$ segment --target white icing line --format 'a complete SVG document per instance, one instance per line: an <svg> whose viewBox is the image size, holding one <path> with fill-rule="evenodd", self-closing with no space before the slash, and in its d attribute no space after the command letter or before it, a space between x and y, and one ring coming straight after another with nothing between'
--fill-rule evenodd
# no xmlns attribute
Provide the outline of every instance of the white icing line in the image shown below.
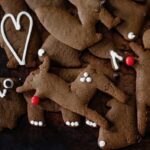
<svg viewBox="0 0 150 150"><path fill-rule="evenodd" d="M0 97L3 98L6 96L7 90L8 89L3 89L3 92L0 91Z"/></svg>
<svg viewBox="0 0 150 150"><path fill-rule="evenodd" d="M1 33L4 40L6 44L16 59L18 61L19 65L24 65L26 64L26 60L25 60L26 58L28 46L30 39L33 27L33 20L31 16L28 12L23 11L19 13L16 19L15 18L12 14L6 14L3 18L1 22ZM5 33L4 29L5 21L9 18L11 19L17 31L19 31L21 29L20 20L23 15L24 15L28 18L30 23L29 28L28 34L26 40L25 44L24 49L22 60L19 58L16 52L8 40Z"/></svg>
<svg viewBox="0 0 150 150"><path fill-rule="evenodd" d="M114 69L117 70L119 69L119 67L117 63L117 58L119 61L123 61L123 57L117 54L115 51L111 50L110 53L111 56Z"/></svg>

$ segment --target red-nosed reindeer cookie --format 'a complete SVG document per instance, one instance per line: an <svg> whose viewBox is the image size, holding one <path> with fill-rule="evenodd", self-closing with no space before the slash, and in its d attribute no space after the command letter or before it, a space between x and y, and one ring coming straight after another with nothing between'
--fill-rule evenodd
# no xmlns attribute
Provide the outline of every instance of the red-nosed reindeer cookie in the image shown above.
<svg viewBox="0 0 150 150"><path fill-rule="evenodd" d="M60 112L62 113L62 117L65 123L65 125L69 126L70 127L78 127L80 123L80 116L72 112L70 112L70 111L59 106L59 105L52 101L48 99L43 99L39 105L34 106L31 102L32 97L34 94L34 92L28 92L30 93L25 93L24 96L27 102L27 110L29 123L34 126L40 127L44 127L46 125L44 113L45 111L54 112Z"/></svg>
<svg viewBox="0 0 150 150"><path fill-rule="evenodd" d="M126 100L126 95L120 90L116 87L114 85L111 81L109 81L105 75L101 72L101 74L96 73L96 71L89 66L82 72L81 73L73 83L71 83L71 90L69 84L56 75L52 73L48 73L50 63L48 57L45 57L43 63L40 67L40 69L32 72L30 74L25 81L23 85L23 86L17 88L17 92L19 93L28 92L26 91L36 90L35 95L36 98L47 98L52 100L62 107L73 112L85 117L101 126L105 128L108 128L108 123L101 115L89 108L88 107L88 103L90 100L92 94L92 97L95 93L97 89L98 89L113 96L114 97L118 100L124 103Z"/></svg>

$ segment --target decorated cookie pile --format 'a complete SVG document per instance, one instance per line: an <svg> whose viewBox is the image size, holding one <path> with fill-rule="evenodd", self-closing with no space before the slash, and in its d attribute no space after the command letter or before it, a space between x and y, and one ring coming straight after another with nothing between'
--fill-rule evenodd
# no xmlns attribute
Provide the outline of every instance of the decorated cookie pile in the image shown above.
<svg viewBox="0 0 150 150"><path fill-rule="evenodd" d="M3 67L9 69L10 75L5 76L1 69L0 88L0 128L14 128L19 117L27 112L29 122L32 126L41 127L46 126L46 121L44 115L44 111L55 112L61 112L62 116L62 121L66 127L76 128L83 125L81 118L84 118L85 124L93 128L99 128L98 146L103 149L117 149L138 143L145 134L147 125L147 106L150 106L150 90L149 86L150 78L150 15L149 17L150 4L150 0L52 0L12 0L0 0L0 41L1 49L7 59L7 63ZM99 101L105 98L105 103L90 108L90 104L94 97L98 97ZM106 108L107 112L99 113L95 110L103 108L101 105ZM98 96L98 92L102 93L106 96ZM16 72L14 76L13 72Z"/></svg>

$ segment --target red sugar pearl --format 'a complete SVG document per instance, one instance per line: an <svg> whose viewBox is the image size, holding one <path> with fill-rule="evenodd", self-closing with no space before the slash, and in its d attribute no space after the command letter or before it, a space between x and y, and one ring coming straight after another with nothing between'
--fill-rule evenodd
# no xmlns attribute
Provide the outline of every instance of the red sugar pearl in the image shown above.
<svg viewBox="0 0 150 150"><path fill-rule="evenodd" d="M38 105L40 100L38 96L33 96L31 100L31 103L34 105Z"/></svg>
<svg viewBox="0 0 150 150"><path fill-rule="evenodd" d="M125 60L126 65L129 66L133 66L135 64L135 60L133 56L127 56Z"/></svg>

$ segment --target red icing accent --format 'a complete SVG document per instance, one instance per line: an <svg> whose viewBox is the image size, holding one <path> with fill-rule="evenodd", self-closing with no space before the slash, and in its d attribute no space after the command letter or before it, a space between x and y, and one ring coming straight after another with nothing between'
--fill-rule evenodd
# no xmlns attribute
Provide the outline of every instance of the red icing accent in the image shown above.
<svg viewBox="0 0 150 150"><path fill-rule="evenodd" d="M33 96L31 100L31 103L34 105L38 105L40 100L38 96Z"/></svg>
<svg viewBox="0 0 150 150"><path fill-rule="evenodd" d="M133 56L127 56L125 60L126 65L129 66L133 66L135 64L135 60Z"/></svg>

